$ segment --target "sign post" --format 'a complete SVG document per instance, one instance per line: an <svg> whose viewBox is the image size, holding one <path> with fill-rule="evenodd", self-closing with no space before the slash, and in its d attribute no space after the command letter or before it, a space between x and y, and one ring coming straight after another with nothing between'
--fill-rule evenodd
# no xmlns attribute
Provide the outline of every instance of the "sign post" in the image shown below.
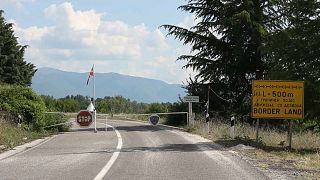
<svg viewBox="0 0 320 180"><path fill-rule="evenodd" d="M259 142L259 118L257 118L256 123L256 142Z"/></svg>
<svg viewBox="0 0 320 180"><path fill-rule="evenodd" d="M251 118L257 118L256 129L259 125L259 118L287 119L304 119L304 81L282 81L260 80L254 80L252 84L252 101ZM291 148L292 134L292 123L290 120L290 125L288 137L289 148ZM258 129L256 132L256 139L258 142Z"/></svg>
<svg viewBox="0 0 320 180"><path fill-rule="evenodd" d="M193 118L192 120L193 115L192 108L192 102L189 102L188 104L189 110L189 114L190 114L189 118L191 119L188 121L193 123Z"/></svg>
<svg viewBox="0 0 320 180"><path fill-rule="evenodd" d="M287 139L289 148L291 149L292 143L292 133L293 123L291 119L289 121L289 126L288 135Z"/></svg>
<svg viewBox="0 0 320 180"><path fill-rule="evenodd" d="M186 96L183 98L183 102L188 102L189 104L189 123L192 122L193 113L192 112L192 104L193 102L198 103L199 101L199 96Z"/></svg>

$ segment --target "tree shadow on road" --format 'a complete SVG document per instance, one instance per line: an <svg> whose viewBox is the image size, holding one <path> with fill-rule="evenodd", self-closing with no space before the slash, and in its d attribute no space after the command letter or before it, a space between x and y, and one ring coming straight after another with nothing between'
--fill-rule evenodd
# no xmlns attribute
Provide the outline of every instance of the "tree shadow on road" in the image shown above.
<svg viewBox="0 0 320 180"><path fill-rule="evenodd" d="M211 143L197 143L195 144L165 144L161 146L155 147L144 146L136 147L127 147L123 148L120 150L118 150L114 148L108 148L105 150L95 151L75 152L66 153L62 153L63 155L68 154L86 154L107 153L112 153L116 152L127 153L139 153L152 152L158 153L163 152L184 153L193 152L214 151L222 151L222 149L216 146Z"/></svg>
<svg viewBox="0 0 320 180"><path fill-rule="evenodd" d="M194 144L165 144L161 146L157 147L130 147L121 149L121 152L129 152L127 153L134 152L175 152L179 153L184 152L199 152L215 150L221 150L221 149L211 143L198 143Z"/></svg>
<svg viewBox="0 0 320 180"><path fill-rule="evenodd" d="M133 131L149 131L153 132L158 131L162 131L165 129L162 129L156 126L150 125L137 125L135 126L119 126L115 127L117 130L122 131L132 132Z"/></svg>
<svg viewBox="0 0 320 180"><path fill-rule="evenodd" d="M161 128L157 126L149 125L143 125L127 126L123 126L119 125L121 126L115 126L115 128L119 131L133 132L135 131L140 132L149 131L153 132L166 130L163 128ZM69 132L89 131L94 131L94 129L93 127L87 128L80 128L80 127L78 128L70 129ZM99 131L105 131L105 127L101 128L100 127L96 129ZM107 131L113 131L113 128L108 126Z"/></svg>
<svg viewBox="0 0 320 180"><path fill-rule="evenodd" d="M74 128L69 130L69 132L94 132L94 128L90 128L92 127L88 128ZM105 128L97 128L98 133L100 131L105 131ZM107 131L113 131L113 128L109 127L108 126Z"/></svg>

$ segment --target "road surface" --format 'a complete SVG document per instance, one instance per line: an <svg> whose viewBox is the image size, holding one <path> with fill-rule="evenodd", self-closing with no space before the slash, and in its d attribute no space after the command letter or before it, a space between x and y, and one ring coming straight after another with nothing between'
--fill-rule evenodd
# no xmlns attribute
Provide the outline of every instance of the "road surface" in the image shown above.
<svg viewBox="0 0 320 180"><path fill-rule="evenodd" d="M54 180L58 179L75 180L98 180L102 179L115 180L152 180L177 179L204 180L245 179L243 180L256 179L262 180L268 178L259 171L232 153L223 150L204 139L198 136L190 134L170 128L155 126L139 122L117 121L109 121L109 127L107 132L104 131L103 124L98 125L98 133L93 133L92 129L73 128L71 132L63 133L53 137L41 144L9 157L0 160L0 180L14 180L21 179L26 180L43 179Z"/></svg>

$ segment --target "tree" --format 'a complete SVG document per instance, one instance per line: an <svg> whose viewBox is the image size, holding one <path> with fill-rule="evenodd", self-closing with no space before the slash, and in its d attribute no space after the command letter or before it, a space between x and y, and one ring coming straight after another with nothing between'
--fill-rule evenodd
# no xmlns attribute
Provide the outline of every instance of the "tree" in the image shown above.
<svg viewBox="0 0 320 180"><path fill-rule="evenodd" d="M320 104L318 101L320 98L320 68L319 70L320 62L320 13L319 15L320 3L318 0L310 0L306 1L296 0L287 1L285 15L287 21L287 25L285 29L274 33L273 37L270 42L270 52L268 56L269 62L268 66L270 70L266 75L267 78L274 79L301 80L305 82L305 115L307 119L319 119L320 111L319 112ZM319 120L313 122L308 124L318 124L318 128L320 125Z"/></svg>
<svg viewBox="0 0 320 180"><path fill-rule="evenodd" d="M168 32L168 34L173 36L184 43L192 45L191 55L182 55L177 59L188 61L184 68L191 68L199 73L195 76L203 82L207 82L212 85L219 84L221 89L222 96L227 99L233 99L233 109L238 109L251 92L251 79L261 79L263 74L267 69L265 55L265 47L268 41L268 37L269 33L283 28L285 22L283 18L283 6L281 6L281 1L240 0L188 0L188 3L179 7L179 9L195 14L195 16L200 22L188 29L172 25L162 25Z"/></svg>
<svg viewBox="0 0 320 180"><path fill-rule="evenodd" d="M31 86L32 78L36 70L34 65L25 61L24 60L24 56L25 50L27 46L23 46L18 44L17 38L14 34L13 28L13 24L6 22L3 16L4 11L0 10L0 82L10 84L16 84L26 86Z"/></svg>
<svg viewBox="0 0 320 180"><path fill-rule="evenodd" d="M168 106L170 105L163 103L151 103L148 108L146 112L147 113L161 113L168 112Z"/></svg>

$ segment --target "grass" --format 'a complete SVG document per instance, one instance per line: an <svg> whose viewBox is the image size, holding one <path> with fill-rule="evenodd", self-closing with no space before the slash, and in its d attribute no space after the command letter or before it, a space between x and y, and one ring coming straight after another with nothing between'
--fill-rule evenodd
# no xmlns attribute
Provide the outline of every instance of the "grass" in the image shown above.
<svg viewBox="0 0 320 180"><path fill-rule="evenodd" d="M33 141L31 140L42 138L51 135L52 133L47 131L37 132L31 131L27 131L22 128L19 128L10 123L3 121L0 120L0 152L10 149L14 147L22 144L28 142Z"/></svg>
<svg viewBox="0 0 320 180"><path fill-rule="evenodd" d="M210 139L216 143L220 144L227 148L235 147L239 144L250 145L256 149L242 149L236 150L241 154L256 159L260 159L257 162L261 168L271 168L302 173L306 179L320 179L320 134L316 134L311 132L307 132L293 133L292 144L292 149L288 149L287 145L287 133L271 129L259 129L259 139L257 143L255 140L255 128L245 124L236 124L235 128L236 136L234 140L230 136L230 125L219 121L207 124L202 121L197 121L192 125L185 128L189 131Z"/></svg>

